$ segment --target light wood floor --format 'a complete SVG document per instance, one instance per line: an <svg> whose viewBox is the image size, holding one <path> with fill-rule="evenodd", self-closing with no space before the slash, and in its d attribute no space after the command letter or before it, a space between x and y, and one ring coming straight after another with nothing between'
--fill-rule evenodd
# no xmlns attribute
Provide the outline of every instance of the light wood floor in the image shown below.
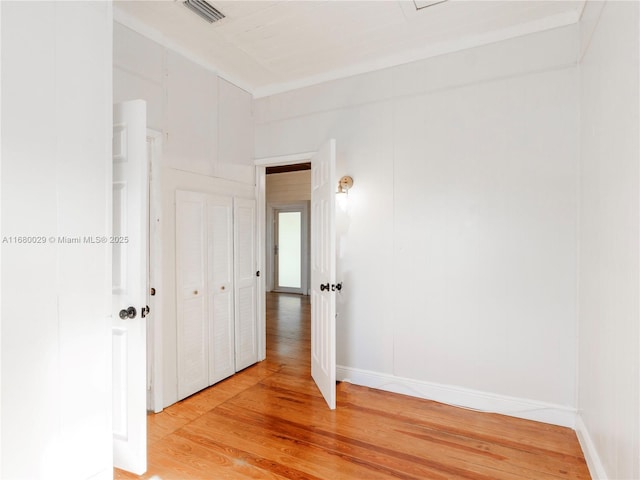
<svg viewBox="0 0 640 480"><path fill-rule="evenodd" d="M245 370L148 418L149 443L147 475L140 477L116 470L115 479L148 478L155 476L164 480L193 479L429 479L474 479L481 480L516 479L589 479L589 474L574 432L569 429L493 414L484 414L423 400L343 383L338 385L337 410L329 411L310 377L309 316L308 297L271 293L268 297L267 360Z"/></svg>

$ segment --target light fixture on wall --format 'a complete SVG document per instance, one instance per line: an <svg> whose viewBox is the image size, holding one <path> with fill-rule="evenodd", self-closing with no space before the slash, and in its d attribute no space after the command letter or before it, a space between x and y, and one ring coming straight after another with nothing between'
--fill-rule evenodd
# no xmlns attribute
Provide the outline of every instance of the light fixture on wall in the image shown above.
<svg viewBox="0 0 640 480"><path fill-rule="evenodd" d="M348 176L344 176L339 179L337 192L336 193L336 203L341 210L345 211L347 207L347 203L348 193L349 189L351 189L353 185L353 181L352 177Z"/></svg>

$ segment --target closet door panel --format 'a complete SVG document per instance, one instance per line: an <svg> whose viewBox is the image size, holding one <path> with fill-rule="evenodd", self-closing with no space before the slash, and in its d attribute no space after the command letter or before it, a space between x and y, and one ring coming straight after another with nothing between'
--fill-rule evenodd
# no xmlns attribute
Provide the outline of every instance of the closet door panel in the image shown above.
<svg viewBox="0 0 640 480"><path fill-rule="evenodd" d="M236 198L234 202L234 257L235 293L235 370L239 371L257 362L258 358L257 349L257 313L256 304L257 300L256 253L256 204L255 200Z"/></svg>
<svg viewBox="0 0 640 480"><path fill-rule="evenodd" d="M208 291L209 307L209 383L213 384L235 373L234 324L233 257L233 201L231 197L217 196L209 196L207 206L208 224L208 254L209 258L208 267L209 287Z"/></svg>
<svg viewBox="0 0 640 480"><path fill-rule="evenodd" d="M176 246L177 300L177 370L178 398L182 399L208 386L208 324L206 298L206 233L205 224L206 204L205 197L200 193L176 191Z"/></svg>

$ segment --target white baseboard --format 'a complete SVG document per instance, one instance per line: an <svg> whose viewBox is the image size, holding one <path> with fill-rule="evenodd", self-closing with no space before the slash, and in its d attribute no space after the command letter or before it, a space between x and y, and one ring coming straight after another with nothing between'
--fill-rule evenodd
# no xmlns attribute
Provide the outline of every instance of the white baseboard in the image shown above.
<svg viewBox="0 0 640 480"><path fill-rule="evenodd" d="M607 480L607 475L588 430L580 414L576 414L576 425L575 430L589 469L590 474L593 480Z"/></svg>
<svg viewBox="0 0 640 480"><path fill-rule="evenodd" d="M337 366L336 376L337 380L387 391L431 400L459 407L500 414L547 423L571 428L575 428L576 410L565 406L526 399L495 394L453 386L405 378L382 373L341 366Z"/></svg>

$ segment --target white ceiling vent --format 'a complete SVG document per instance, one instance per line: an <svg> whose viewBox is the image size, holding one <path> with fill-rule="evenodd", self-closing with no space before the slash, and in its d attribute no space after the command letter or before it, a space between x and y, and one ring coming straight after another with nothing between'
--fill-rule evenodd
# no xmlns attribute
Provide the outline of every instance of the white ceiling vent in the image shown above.
<svg viewBox="0 0 640 480"><path fill-rule="evenodd" d="M225 15L208 2L204 0L184 0L184 5L204 19L210 23L213 23L225 18Z"/></svg>

